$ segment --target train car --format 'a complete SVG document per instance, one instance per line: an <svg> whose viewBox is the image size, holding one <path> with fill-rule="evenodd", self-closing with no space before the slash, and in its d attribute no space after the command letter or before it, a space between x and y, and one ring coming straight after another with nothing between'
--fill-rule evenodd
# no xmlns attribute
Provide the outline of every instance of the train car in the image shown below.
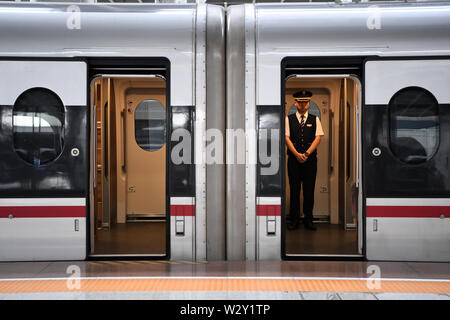
<svg viewBox="0 0 450 320"><path fill-rule="evenodd" d="M445 3L365 4L267 4L230 6L227 11L214 5L46 4L0 4L0 261L71 260L114 258L141 258L201 260L357 259L421 261L450 261L450 210L449 143L445 138L449 131L450 38L450 5ZM313 92L309 112L320 119L325 133L318 150L314 219L317 231L285 228L290 199L285 138L285 116L296 112L292 95L301 88ZM220 147L225 140L225 153Z"/></svg>
<svg viewBox="0 0 450 320"><path fill-rule="evenodd" d="M225 218L224 166L205 164L205 133L209 126L223 131L225 124L224 9L218 6L189 4L177 5L34 3L1 3L0 11L0 261L71 260L112 257L142 257L161 259L185 259L189 260L224 259L224 231L219 227Z"/></svg>
<svg viewBox="0 0 450 320"><path fill-rule="evenodd" d="M246 143L242 150L246 157L245 165L230 166L227 172L227 254L230 259L260 260L295 259L357 259L413 261L450 261L450 172L449 167L450 143L447 138L450 132L450 5L446 3L390 3L340 5L332 3L310 4L283 3L231 6L227 13L227 129L246 130ZM286 166L285 117L296 112L292 95L301 88L313 92L309 113L320 118L325 135L318 148L317 173L313 217L318 230L286 229L286 220L290 197ZM227 143L227 153L236 146L230 139Z"/></svg>

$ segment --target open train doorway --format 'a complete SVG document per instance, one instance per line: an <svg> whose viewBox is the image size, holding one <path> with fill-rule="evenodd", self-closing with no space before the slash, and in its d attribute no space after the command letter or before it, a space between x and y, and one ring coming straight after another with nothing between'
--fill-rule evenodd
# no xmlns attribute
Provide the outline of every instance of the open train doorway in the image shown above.
<svg viewBox="0 0 450 320"><path fill-rule="evenodd" d="M161 76L99 76L91 81L91 98L93 127L91 140L92 146L91 168L95 168L97 172L91 171L91 256L166 256L167 248L168 213L167 196L167 127L168 121L166 80Z"/></svg>
<svg viewBox="0 0 450 320"><path fill-rule="evenodd" d="M303 196L304 186L302 181L300 196L300 223L296 225L291 223L285 223L285 244L286 256L344 256L355 257L362 256L362 191L360 185L360 126L361 86L358 78L348 75L308 75L292 74L285 81L285 117L298 113L293 94L301 90L312 93L308 113L317 117L320 121L323 132L320 143L317 149L317 170L314 193L314 202L312 218L314 224L313 228L308 228L305 217ZM284 183L285 207L285 219L290 217L291 209L291 184L294 178L289 176L288 157L286 154Z"/></svg>

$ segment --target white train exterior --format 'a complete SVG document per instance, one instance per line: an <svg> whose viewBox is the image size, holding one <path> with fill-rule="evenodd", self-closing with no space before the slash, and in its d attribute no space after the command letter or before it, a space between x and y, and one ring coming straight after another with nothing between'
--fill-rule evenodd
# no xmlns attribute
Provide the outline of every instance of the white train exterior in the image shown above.
<svg viewBox="0 0 450 320"><path fill-rule="evenodd" d="M169 186L185 178L186 186L167 190L168 251L161 259L216 260L268 260L316 258L321 255L291 255L286 253L286 196L284 128L287 79L347 79L355 84L354 143L353 178L356 182L358 249L354 254L323 257L380 260L427 261L450 261L450 175L449 165L450 143L446 137L450 129L450 5L446 3L360 4L251 4L231 6L227 9L211 5L178 5L76 4L11 4L0 4L0 106L1 110L0 209L0 261L61 260L82 260L88 258L93 234L91 198L93 178L93 117L90 110L90 81L96 74L153 76L162 69L167 80L169 110L186 110L193 136L194 165L171 170L168 162L167 179ZM44 170L23 164L12 147L12 108L22 93L31 88L46 88L56 92L66 108L65 147L54 166ZM429 116L439 136L433 136L433 150L417 163L409 163L393 154L390 143L389 106L394 95L405 88L421 88L435 97L437 114ZM246 130L245 163L207 164L207 129ZM259 147L268 141L260 136L261 129L279 129L279 137L272 139L280 150L279 167L276 173L262 177ZM224 152L226 156L237 154L232 139L227 139ZM261 115L271 118L268 127L261 127Z"/></svg>
<svg viewBox="0 0 450 320"><path fill-rule="evenodd" d="M1 4L0 6L0 68L3 74L0 78L1 107L9 106L9 112L20 93L29 88L38 87L48 88L58 95L65 106L76 106L84 116L67 120L65 148L57 161L63 161L58 167L59 180L44 182L46 174L51 180L53 164L44 169L47 173L35 177L34 186L29 176L36 175L38 170L24 164L22 170L13 164L17 162L10 145L8 156L2 155L2 189L0 229L0 260L81 260L87 257L93 226L89 207L90 185L93 179L89 169L94 152L88 148L92 116L88 109L90 99L88 89L93 76L99 74L129 74L152 75L153 70L164 69L170 79L170 108L184 107L191 110L189 121L196 125L191 127L195 164L176 172L169 170L167 179L189 180L186 188L168 192L168 207L182 209L180 214L170 216L170 235L167 239L170 249L165 256L173 259L206 260L206 215L207 205L215 207L215 213L208 217L214 231L214 216L224 215L224 200L221 168L206 167L204 160L204 146L201 142L208 124L220 129L224 111L224 9L218 6L196 5L134 5L44 4ZM11 144L11 125L3 125L1 136ZM220 230L210 237L217 237L216 245L222 246ZM207 172L215 178L206 191ZM207 106L216 106L218 111L210 112L207 125ZM212 243L210 256L221 255ZM16 179L3 175L6 171L15 172ZM184 232L176 234L175 225L182 226ZM71 149L78 149L77 157L70 156ZM213 200L206 204L207 195ZM23 210L23 205L34 209ZM19 177L22 173L28 176Z"/></svg>
<svg viewBox="0 0 450 320"><path fill-rule="evenodd" d="M448 219L450 199L450 179L447 161L450 148L445 137L448 126L450 70L450 8L448 3L335 5L337 4L261 4L230 7L227 13L227 113L227 128L259 129L257 116L275 107L274 118L279 114L280 120L273 125L280 130L281 154L284 154L284 107L284 85L289 77L334 78L350 78L359 83L357 110L357 159L355 163L358 185L358 255L374 260L450 261L450 223ZM289 258L284 248L286 229L284 223L285 194L284 167L271 178L262 179L257 165L249 165L227 171L227 235L229 255L237 259L260 260L281 258ZM397 159L389 146L389 103L395 93L407 87L417 87L428 90L437 100L440 128L440 137L432 156L420 164L408 164ZM248 158L258 158L258 144L267 142L257 136L248 136L245 152ZM268 215L264 207L281 206Z"/></svg>

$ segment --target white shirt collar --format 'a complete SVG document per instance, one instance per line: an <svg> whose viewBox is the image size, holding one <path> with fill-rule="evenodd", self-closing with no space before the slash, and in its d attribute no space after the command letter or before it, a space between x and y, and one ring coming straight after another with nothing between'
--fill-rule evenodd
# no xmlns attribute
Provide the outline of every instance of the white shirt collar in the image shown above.
<svg viewBox="0 0 450 320"><path fill-rule="evenodd" d="M299 122L301 122L301 116L299 112L297 110L296 115L296 116ZM304 114L305 118L305 122L307 121L308 117L308 111Z"/></svg>

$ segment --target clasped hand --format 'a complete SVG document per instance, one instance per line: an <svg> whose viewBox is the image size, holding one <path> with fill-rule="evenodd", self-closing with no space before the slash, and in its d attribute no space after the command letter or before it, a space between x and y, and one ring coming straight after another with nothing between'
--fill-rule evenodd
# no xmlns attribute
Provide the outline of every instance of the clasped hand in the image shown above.
<svg viewBox="0 0 450 320"><path fill-rule="evenodd" d="M296 156L297 161L301 163L302 163L306 162L308 158L305 154L301 153L297 153Z"/></svg>

